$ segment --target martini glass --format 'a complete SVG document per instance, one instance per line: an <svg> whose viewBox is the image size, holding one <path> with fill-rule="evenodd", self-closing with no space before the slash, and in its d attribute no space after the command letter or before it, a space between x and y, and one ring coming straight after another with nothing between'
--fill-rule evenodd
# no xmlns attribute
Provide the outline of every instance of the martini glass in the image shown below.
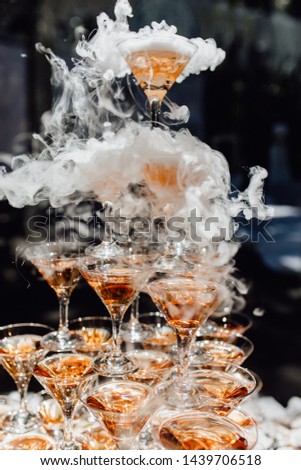
<svg viewBox="0 0 301 470"><path fill-rule="evenodd" d="M181 410L174 407L163 405L153 416L151 420L151 426L153 438L163 449L174 450L242 450L252 449L256 443L257 439L257 426L255 420L247 413L235 407L230 406L218 400L209 399L205 396L202 396L202 405L198 408L191 410Z"/></svg>
<svg viewBox="0 0 301 470"><path fill-rule="evenodd" d="M27 433L23 436L15 435L9 435L2 441L0 446L0 450L22 450L20 451L29 450L55 450L55 441L43 431L39 432L31 432Z"/></svg>
<svg viewBox="0 0 301 470"><path fill-rule="evenodd" d="M32 323L22 323L20 324L8 325L0 328L0 357L1 363L5 370L10 374L14 381L20 396L20 406L18 410L8 414L1 423L3 428L14 433L25 433L37 427L39 423L38 417L27 409L26 397L28 386L32 376L32 368L47 352L41 347L41 340L44 335L53 329L45 325Z"/></svg>
<svg viewBox="0 0 301 470"><path fill-rule="evenodd" d="M37 363L33 369L33 373L35 377L40 383L50 394L57 401L60 406L64 416L64 439L60 446L62 449L73 450L82 449L81 445L74 441L72 434L72 425L75 408L78 402L78 386L86 387L96 377L92 367L93 358L82 354L65 352L61 353L56 353L50 352L47 356Z"/></svg>
<svg viewBox="0 0 301 470"><path fill-rule="evenodd" d="M158 126L160 112L162 102L166 94L186 67L197 50L197 46L184 37L176 35L173 36L161 35L156 36L155 34L141 37L135 37L121 41L118 45L119 50L128 64L136 80L146 95L150 106L151 114L151 119L154 126Z"/></svg>
<svg viewBox="0 0 301 470"><path fill-rule="evenodd" d="M112 342L112 323L109 317L90 316L88 317L81 317L70 321L70 330L83 338L84 344L78 347L76 351L90 356L95 357L102 353L107 351L111 348Z"/></svg>
<svg viewBox="0 0 301 470"><path fill-rule="evenodd" d="M148 338L142 342L142 347L148 350L150 349L164 352L168 354L170 350L176 343L176 336L173 328L170 327L167 323L165 317L162 313L157 311L158 312L152 312L144 313L140 315L140 320L143 324L150 325L153 329L153 334Z"/></svg>
<svg viewBox="0 0 301 470"><path fill-rule="evenodd" d="M197 335L202 338L206 340L206 336L212 337L216 337L216 338L226 342L230 342L238 334L243 335L252 325L252 321L246 314L240 313L233 313L220 317L215 317L213 313L212 319L207 321L200 329Z"/></svg>
<svg viewBox="0 0 301 470"><path fill-rule="evenodd" d="M226 404L233 406L237 406L244 400L251 396L254 392L257 386L257 381L253 374L247 369L229 362L216 361L215 363L204 364L202 367L190 365L189 372L193 378L194 382L197 383L200 388L203 395L223 401Z"/></svg>
<svg viewBox="0 0 301 470"><path fill-rule="evenodd" d="M50 243L34 244L30 245L26 248L25 253L26 258L31 261L51 287L55 292L59 301L59 330L46 335L41 342L46 349L54 351L64 351L74 349L83 343L82 339L76 334L70 333L68 323L68 317L70 297L81 278L80 273L76 264L83 251L83 246L76 243L60 242L48 242Z"/></svg>
<svg viewBox="0 0 301 470"><path fill-rule="evenodd" d="M234 364L241 365L250 355L253 351L254 347L253 343L246 337L237 333L236 335L229 337L227 341L225 341L215 336L206 335L206 339L201 339L194 344L190 351L190 364L203 364L202 355L204 352L210 356L213 363L217 361L224 361L231 362ZM200 350L202 354L199 354Z"/></svg>
<svg viewBox="0 0 301 470"><path fill-rule="evenodd" d="M120 328L124 314L129 306L134 300L150 275L149 267L138 266L128 263L123 259L112 258L111 260L104 260L93 257L84 257L79 260L78 266L83 276L105 305L112 319L112 337L113 341L111 351L103 355L95 360L94 365L95 370L101 374L109 377L125 375L132 372L138 368L121 350Z"/></svg>
<svg viewBox="0 0 301 470"><path fill-rule="evenodd" d="M133 359L138 363L139 369L135 372L126 376L129 380L146 384L155 387L161 382L169 377L175 365L171 357L167 354L161 351L153 350L143 350L135 349L128 352L128 356Z"/></svg>
<svg viewBox="0 0 301 470"><path fill-rule="evenodd" d="M135 448L138 435L149 419L152 414L155 410L156 402L154 399L154 392L152 388L145 384L128 381L114 381L107 381L91 389L86 390L81 396L81 400L87 408L94 416L98 420L103 423L114 439L119 449L131 449Z"/></svg>
<svg viewBox="0 0 301 470"><path fill-rule="evenodd" d="M148 284L148 290L154 302L160 310L166 317L168 323L175 331L177 337L178 355L178 374L177 378L171 381L170 386L165 388L165 395L168 400L177 400L185 407L189 407L196 404L199 394L197 388L193 383L188 374L188 357L189 347L198 329L206 320L217 305L218 293L218 285L211 282L203 282L198 279L169 274Z"/></svg>

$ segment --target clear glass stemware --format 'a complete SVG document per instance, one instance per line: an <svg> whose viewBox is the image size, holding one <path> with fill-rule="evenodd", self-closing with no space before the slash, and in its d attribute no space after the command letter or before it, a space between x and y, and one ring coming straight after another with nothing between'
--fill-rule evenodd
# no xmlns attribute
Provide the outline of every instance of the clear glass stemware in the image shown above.
<svg viewBox="0 0 301 470"><path fill-rule="evenodd" d="M52 352L36 364L33 370L34 376L58 403L60 406L64 416L64 438L59 447L66 450L77 450L82 448L81 445L74 440L72 430L74 411L79 398L78 393L78 388L81 383L82 388L86 386L96 377L92 367L93 358L82 354L65 352L61 353L54 353Z"/></svg>
<svg viewBox="0 0 301 470"><path fill-rule="evenodd" d="M84 253L84 246L80 244L71 242L48 242L50 243L31 244L25 248L25 257L30 260L57 295L59 302L59 325L58 330L49 334L44 337L42 342L45 348L54 351L62 351L71 350L78 346L82 343L82 339L78 335L69 333L69 326L68 322L70 297L81 278L80 273L76 265L78 258Z"/></svg>
<svg viewBox="0 0 301 470"><path fill-rule="evenodd" d="M28 387L32 376L32 368L47 352L41 345L41 341L43 336L53 330L46 325L33 323L21 323L4 326L0 328L0 361L5 370L10 374L14 381L20 396L20 406L18 410L7 415L2 422L2 426L9 431L15 433L22 433L27 432L37 427L39 423L37 416L28 410L26 399Z"/></svg>
<svg viewBox="0 0 301 470"><path fill-rule="evenodd" d="M81 259L78 265L83 276L105 305L112 319L112 348L110 352L101 356L95 360L94 365L95 370L104 375L112 377L125 375L137 369L137 366L122 352L121 347L120 327L126 310L133 301L147 280L150 274L149 268L128 263L123 259L113 258L110 260L104 260L93 257L86 257Z"/></svg>
<svg viewBox="0 0 301 470"><path fill-rule="evenodd" d="M150 106L151 114L151 119L154 126L158 125L162 102L167 92L175 82L190 61L198 47L186 38L178 35L171 36L150 34L149 36L139 37L134 37L121 41L118 45L119 50L128 64L137 82L146 95Z"/></svg>
<svg viewBox="0 0 301 470"><path fill-rule="evenodd" d="M170 399L177 399L184 406L190 406L198 400L198 392L188 375L188 368L189 362L188 358L189 346L198 329L205 321L217 305L218 293L218 286L211 282L203 282L197 279L169 274L149 283L148 288L150 295L157 306L165 316L169 325L174 329L177 337L178 355L178 375L177 379L172 381L170 392L166 389L166 396L170 395Z"/></svg>

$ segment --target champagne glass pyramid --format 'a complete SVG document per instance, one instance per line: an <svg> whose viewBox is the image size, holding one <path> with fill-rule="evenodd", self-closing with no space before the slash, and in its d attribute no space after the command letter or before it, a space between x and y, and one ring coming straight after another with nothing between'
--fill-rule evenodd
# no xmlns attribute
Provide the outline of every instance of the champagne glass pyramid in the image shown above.
<svg viewBox="0 0 301 470"><path fill-rule="evenodd" d="M83 247L77 243L67 242L48 242L50 243L32 244L25 249L25 255L35 266L57 295L59 302L59 330L46 335L42 340L43 346L49 350L60 351L72 350L81 345L83 341L80 336L69 332L68 319L69 304L71 294L81 278L80 273L76 264L78 259L82 252Z"/></svg>
<svg viewBox="0 0 301 470"><path fill-rule="evenodd" d="M178 400L184 407L195 405L198 398L198 390L193 384L188 374L188 354L190 344L198 329L206 320L216 307L218 302L218 285L209 281L204 282L196 278L171 274L166 274L158 279L149 283L148 288L150 294L154 302L162 313L164 314L169 324L175 331L177 337L178 355L178 375L165 389L164 393L167 399Z"/></svg>
<svg viewBox="0 0 301 470"><path fill-rule="evenodd" d="M129 66L135 78L147 97L150 105L151 113L151 118L154 126L158 125L160 111L162 102L166 94L190 61L198 47L186 38L178 35L171 36L150 34L142 37L134 37L121 41L118 45L119 49Z"/></svg>
<svg viewBox="0 0 301 470"><path fill-rule="evenodd" d="M113 343L111 351L95 360L94 365L95 370L104 375L112 377L125 375L139 368L122 352L120 344L120 328L123 317L128 307L132 303L147 280L150 274L150 268L142 266L132 265L118 258L113 258L110 260L105 260L92 257L84 257L79 260L78 266L83 276L89 284L95 291L106 307L112 319L112 335Z"/></svg>

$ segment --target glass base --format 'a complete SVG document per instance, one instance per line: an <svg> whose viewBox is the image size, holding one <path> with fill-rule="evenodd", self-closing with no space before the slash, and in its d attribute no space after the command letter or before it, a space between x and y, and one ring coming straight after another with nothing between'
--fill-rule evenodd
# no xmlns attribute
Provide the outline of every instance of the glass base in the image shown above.
<svg viewBox="0 0 301 470"><path fill-rule="evenodd" d="M126 354L118 353L112 354L108 353L96 359L93 363L93 369L99 374L103 376L110 377L120 377L136 372L139 368L138 364L128 358Z"/></svg>
<svg viewBox="0 0 301 470"><path fill-rule="evenodd" d="M91 247L86 250L86 254L97 258L104 259L109 259L123 255L124 255L124 251L117 245L115 241L111 242L107 241L104 240L100 245L94 246Z"/></svg>
<svg viewBox="0 0 301 470"><path fill-rule="evenodd" d="M41 345L46 349L52 351L58 352L71 351L82 346L84 346L84 342L82 338L78 335L67 332L63 332L55 331L57 332L52 332L44 336L41 341Z"/></svg>
<svg viewBox="0 0 301 470"><path fill-rule="evenodd" d="M213 361L213 356L207 353L205 353L203 349L198 345L194 343L193 343L190 348L189 353L189 364L198 365L202 365L207 364ZM175 345L171 347L169 351L169 355L176 361L178 357L178 349L176 345Z"/></svg>
<svg viewBox="0 0 301 470"><path fill-rule="evenodd" d="M143 324L138 321L131 321L126 323L121 326L120 337L126 342L134 343L138 343L143 341L149 338L154 335L154 329L152 326Z"/></svg>
<svg viewBox="0 0 301 470"><path fill-rule="evenodd" d="M73 440L73 441L69 443L63 442L59 443L57 447L57 450L83 450L83 444L75 440Z"/></svg>
<svg viewBox="0 0 301 470"><path fill-rule="evenodd" d="M180 409L196 409L202 406L204 401L204 397L201 394L200 388L193 380L188 377L183 380L180 379L176 373L175 373L174 377L158 385L156 389L156 393L160 398L171 406Z"/></svg>
<svg viewBox="0 0 301 470"><path fill-rule="evenodd" d="M202 365L207 364L213 361L214 360L214 356L205 352L201 345L196 342L191 345L189 353L189 363L193 365Z"/></svg>
<svg viewBox="0 0 301 470"><path fill-rule="evenodd" d="M1 424L3 429L12 433L19 434L23 434L32 430L37 429L40 424L39 420L37 416L27 411L19 412L21 411L14 411L5 416Z"/></svg>

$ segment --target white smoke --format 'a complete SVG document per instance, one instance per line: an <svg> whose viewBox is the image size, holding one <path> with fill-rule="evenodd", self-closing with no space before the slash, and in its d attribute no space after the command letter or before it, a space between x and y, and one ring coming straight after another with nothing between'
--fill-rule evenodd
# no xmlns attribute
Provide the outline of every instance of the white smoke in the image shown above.
<svg viewBox="0 0 301 470"><path fill-rule="evenodd" d="M230 194L231 186L229 169L225 157L190 134L188 130L172 131L165 128L151 128L146 124L134 122L131 117L134 111L133 106L128 104L120 79L130 71L118 48L118 43L124 39L134 37L170 36L177 37L176 26L168 26L164 21L147 26L137 32L130 32L127 19L133 12L127 0L118 0L115 7L116 22L103 13L97 17L98 30L89 42L83 38L78 44L76 49L79 59L74 60L74 66L69 70L65 62L54 55L52 51L38 44L37 49L46 56L52 67L52 84L59 92L55 99L52 112L43 118L44 134L33 136L42 147L39 153L32 156L23 155L13 158L11 172L0 171L0 199L6 198L11 205L18 208L28 205L35 205L47 199L53 207L84 200L92 195L100 201L110 201L126 215L145 213L152 216L162 215L187 217L192 210L203 220L199 225L200 234L207 240L223 235L224 240L230 239L233 234L233 218L242 212L247 219L256 216L263 219L271 214L264 204L262 194L263 181L268 174L264 169L257 167L250 170L251 180L248 189L232 198ZM190 39L197 47L197 52L178 80L182 80L191 73L196 74L209 68L213 70L225 58L225 52L216 47L214 39ZM169 118L177 117L187 122L188 108L169 104ZM134 197L130 189L141 184L145 189L142 197ZM228 256L232 256L231 250L227 250ZM213 219L208 227L208 218Z"/></svg>

